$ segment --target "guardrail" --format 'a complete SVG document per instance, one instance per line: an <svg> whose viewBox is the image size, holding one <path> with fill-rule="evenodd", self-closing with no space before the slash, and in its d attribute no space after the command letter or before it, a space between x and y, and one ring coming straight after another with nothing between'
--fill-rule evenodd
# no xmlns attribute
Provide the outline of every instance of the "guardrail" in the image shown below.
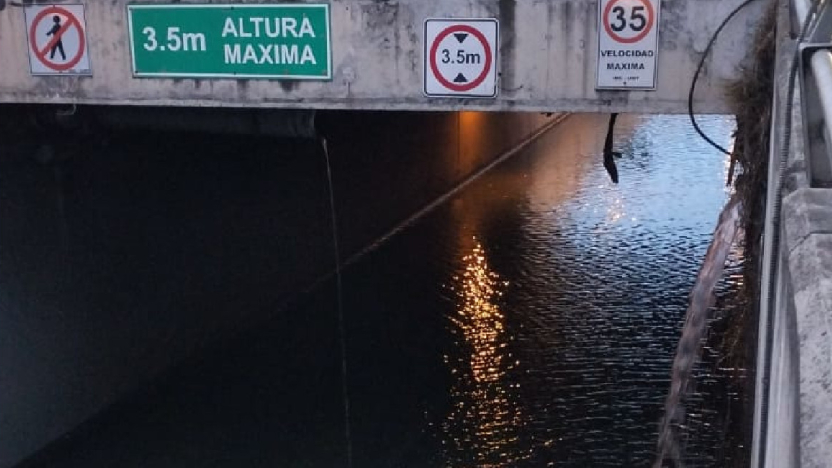
<svg viewBox="0 0 832 468"><path fill-rule="evenodd" d="M807 468L827 466L832 457L828 437L832 430L832 379L830 311L832 307L832 290L828 285L832 277L832 257L828 246L832 244L832 168L832 0L780 0L776 78L774 82L770 156L763 253L754 426L751 467L756 468L802 467ZM798 72L795 81L785 79L794 71ZM796 55L794 38L799 40ZM794 110L789 102L793 95Z"/></svg>
<svg viewBox="0 0 832 468"><path fill-rule="evenodd" d="M800 71L801 75L800 86L804 132L803 136L806 147L806 158L809 180L812 187L832 187L832 108L832 8L829 1L825 1L819 8L813 20L814 25L809 29L804 43L799 45L800 51ZM801 25L809 13L811 4L810 0L794 0L794 12Z"/></svg>

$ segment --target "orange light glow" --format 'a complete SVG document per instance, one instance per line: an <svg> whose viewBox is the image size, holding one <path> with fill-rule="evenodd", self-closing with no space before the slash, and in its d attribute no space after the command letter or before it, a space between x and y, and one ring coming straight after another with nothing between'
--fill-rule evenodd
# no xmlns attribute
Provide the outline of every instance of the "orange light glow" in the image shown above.
<svg viewBox="0 0 832 468"><path fill-rule="evenodd" d="M452 373L457 379L451 391L454 402L453 409L446 419L444 425L449 465L499 468L514 466L520 460L528 458L528 452L519 452L518 431L524 422L514 392L519 386L511 382L510 372L519 362L513 359L507 347L512 338L506 332L504 315L499 306L499 300L508 284L490 269L482 245L475 240L472 252L464 258L465 270L461 277L456 278L459 305L456 316L451 319L459 341L460 354L457 359L446 358Z"/></svg>

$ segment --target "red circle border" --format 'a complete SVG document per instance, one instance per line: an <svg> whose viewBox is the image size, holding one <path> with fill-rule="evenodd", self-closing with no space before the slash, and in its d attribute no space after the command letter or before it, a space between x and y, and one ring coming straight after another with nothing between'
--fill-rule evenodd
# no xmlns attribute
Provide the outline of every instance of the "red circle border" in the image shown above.
<svg viewBox="0 0 832 468"><path fill-rule="evenodd" d="M457 24L448 27L437 35L433 42L430 51L430 66L435 78L445 87L453 91L460 92L470 91L484 82L491 67L493 59L491 49L485 36L477 29L469 25L461 24ZM450 34L457 31L469 33L479 40L483 46L485 51L485 65L483 71L473 80L469 83L462 85L453 83L448 80L439 72L438 65L436 61L436 53L441 42Z"/></svg>
<svg viewBox="0 0 832 468"><path fill-rule="evenodd" d="M39 12L32 21L29 36L31 47L39 61L45 66L56 71L65 71L70 69L77 65L83 57L86 45L86 41L84 31L79 21L72 12L58 6L52 6ZM48 61L45 57L45 52L42 56L38 49L35 32L39 23L47 14L60 14L64 16L69 20L70 24L75 26L79 32L79 49L75 57L66 63L62 64L56 64Z"/></svg>
<svg viewBox="0 0 832 468"><path fill-rule="evenodd" d="M655 12L652 5L649 0L638 0L645 5L648 12L648 21L647 25L641 33L631 38L625 38L620 36L613 31L612 30L608 20L609 14L613 6L621 0L612 0L607 4L602 17L602 22L607 33L611 38L617 42L625 44L632 44L641 40L649 34L654 26L655 18Z"/></svg>

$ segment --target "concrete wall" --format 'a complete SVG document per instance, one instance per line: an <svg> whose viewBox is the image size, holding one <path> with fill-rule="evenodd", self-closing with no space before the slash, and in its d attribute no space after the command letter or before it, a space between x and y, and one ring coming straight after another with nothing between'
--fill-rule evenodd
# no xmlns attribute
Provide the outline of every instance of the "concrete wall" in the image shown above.
<svg viewBox="0 0 832 468"><path fill-rule="evenodd" d="M55 131L22 133L18 109L0 109L0 220L0 466L7 468L38 450L213 341L281 311L281 307L321 276L334 268L324 159L317 141L283 141L262 138L148 132L77 135ZM321 116L321 126L328 136L344 257L364 246L552 119L536 114L468 113L334 113Z"/></svg>
<svg viewBox="0 0 832 468"><path fill-rule="evenodd" d="M826 468L832 458L832 189L811 187L807 169L813 165L803 138L803 123L799 107L802 103L798 97L794 121L793 143L786 171L781 220L780 273L777 279L777 304L773 312L775 325L773 330L768 425L770 431L766 462L768 467L797 466L804 468Z"/></svg>
<svg viewBox="0 0 832 468"><path fill-rule="evenodd" d="M395 1L331 0L334 74L330 82L282 82L247 80L133 79L131 70L126 19L127 0L87 1L86 12L93 77L30 77L23 10L10 4L0 13L0 55L3 65L0 75L0 102L21 102L326 108L351 109L453 110L457 109L575 111L595 112L682 113L687 111L686 99L695 67L716 27L741 0L706 0L664 1L661 14L658 89L654 91L594 91L597 48L597 1L589 0L403 0ZM427 99L422 93L423 59L423 21L430 17L492 17L500 19L499 96L494 100ZM766 2L756 2L735 17L722 34L699 82L695 108L700 113L726 113L730 111L723 99L723 84L734 75L746 53L752 33Z"/></svg>
<svg viewBox="0 0 832 468"><path fill-rule="evenodd" d="M810 148L817 146L812 139L824 137L810 132L804 135L803 105L812 106L819 104L804 99L799 85L795 91L795 104L792 114L792 136L783 179L782 208L777 225L767 225L767 246L771 246L772 230L778 228L781 241L778 249L767 247L779 266L775 273L774 308L762 308L758 355L754 456L757 461L751 465L770 468L789 467L815 468L828 467L832 458L832 189L814 187L810 175L816 158L827 155L811 154ZM772 150L768 205L771 211L779 174L780 153L784 132L788 75L794 43L789 37L790 1L782 0L779 7L777 68L775 84L775 110L772 128ZM769 279L763 276L764 302ZM768 261L763 261L763 269L768 268Z"/></svg>
<svg viewBox="0 0 832 468"><path fill-rule="evenodd" d="M789 274L787 278L792 295L786 299L793 326L786 328L789 340L780 341L780 346L799 347L799 352L793 355L792 365L786 367L794 376L789 383L798 385L786 390L798 403L791 417L779 422L785 426L799 419L799 429L795 431L800 462L799 466L806 468L820 468L828 466L832 456L832 190L804 188L792 192L784 201L784 218L785 223L784 252Z"/></svg>

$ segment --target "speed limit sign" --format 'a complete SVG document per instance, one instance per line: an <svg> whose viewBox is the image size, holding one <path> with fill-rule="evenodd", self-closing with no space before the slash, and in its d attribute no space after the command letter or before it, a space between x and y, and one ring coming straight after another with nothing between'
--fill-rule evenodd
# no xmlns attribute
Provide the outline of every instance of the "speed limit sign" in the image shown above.
<svg viewBox="0 0 832 468"><path fill-rule="evenodd" d="M658 32L661 0L600 0L599 5L599 43L596 89L655 89L656 85L658 50Z"/></svg>

